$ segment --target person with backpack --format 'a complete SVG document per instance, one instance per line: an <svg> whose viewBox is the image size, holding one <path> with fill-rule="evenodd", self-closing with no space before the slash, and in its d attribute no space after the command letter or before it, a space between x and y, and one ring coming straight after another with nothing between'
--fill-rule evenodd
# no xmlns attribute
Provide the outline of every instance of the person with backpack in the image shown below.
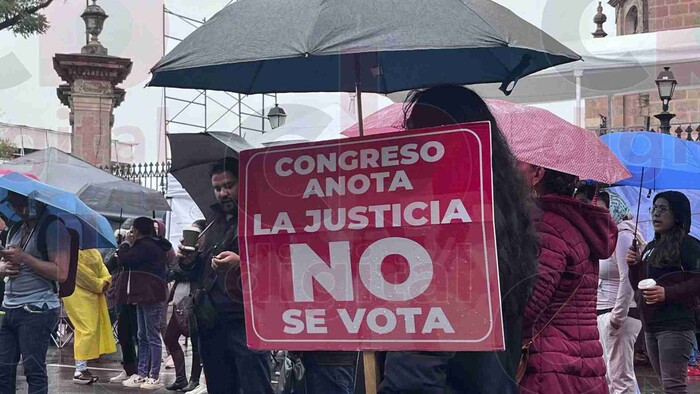
<svg viewBox="0 0 700 394"><path fill-rule="evenodd" d="M162 356L162 342L160 331L162 309L167 298L166 270L167 266L167 253L172 247L168 240L156 236L152 219L145 217L139 217L134 220L125 242L121 244L118 250L118 263L127 269L126 277L122 274L120 280L120 292L125 293L125 304L136 304L138 332L138 368L137 373L121 383L127 387L149 389L158 389L163 387L160 377L160 372Z"/></svg>
<svg viewBox="0 0 700 394"><path fill-rule="evenodd" d="M75 292L71 296L64 299L64 306L67 314L74 328L74 355L76 369L73 378L73 383L81 385L88 385L98 381L98 377L93 375L87 368L87 360L97 359L103 354L116 353L116 346L112 330L105 294L110 285L111 277L103 261L102 254L96 249L79 251L78 266Z"/></svg>
<svg viewBox="0 0 700 394"><path fill-rule="evenodd" d="M67 283L70 275L72 245L71 234L62 221L50 213L45 205L10 191L4 202L9 203L21 221L10 229L7 239L7 247L0 251L0 278L7 280L5 294L2 306L5 316L0 332L0 394L14 394L16 390L16 375L18 363L21 357L28 386L28 392L35 394L48 393L48 379L46 369L46 356L50 340L50 335L57 323L60 305L58 283Z"/></svg>

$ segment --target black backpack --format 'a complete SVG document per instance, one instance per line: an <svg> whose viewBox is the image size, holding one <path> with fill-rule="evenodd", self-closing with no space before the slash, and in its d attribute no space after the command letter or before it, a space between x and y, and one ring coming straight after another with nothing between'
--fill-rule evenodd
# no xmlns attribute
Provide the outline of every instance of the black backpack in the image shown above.
<svg viewBox="0 0 700 394"><path fill-rule="evenodd" d="M75 289L76 283L77 270L79 253L79 235L77 231L66 227L70 238L70 258L68 275L65 281L59 285L55 281L51 281L54 291L59 294L59 298L64 298L72 295ZM37 241L37 248L42 259L47 262L49 259L45 235L49 225L54 221L58 220L65 225L65 222L58 216L49 214L49 215L40 219L40 224L36 231ZM23 224L19 221L11 226L7 234L6 245L8 245L12 235Z"/></svg>

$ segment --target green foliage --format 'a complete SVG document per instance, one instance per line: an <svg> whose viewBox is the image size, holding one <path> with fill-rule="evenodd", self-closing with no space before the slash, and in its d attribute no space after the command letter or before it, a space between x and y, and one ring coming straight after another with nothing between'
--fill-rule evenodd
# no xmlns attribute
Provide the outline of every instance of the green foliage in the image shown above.
<svg viewBox="0 0 700 394"><path fill-rule="evenodd" d="M0 160L11 160L15 158L14 154L18 150L17 146L11 142L5 139L0 139Z"/></svg>
<svg viewBox="0 0 700 394"><path fill-rule="evenodd" d="M39 12L51 4L54 0L0 0L0 30L8 29L15 34L26 38L34 34L44 34L50 26L45 16Z"/></svg>

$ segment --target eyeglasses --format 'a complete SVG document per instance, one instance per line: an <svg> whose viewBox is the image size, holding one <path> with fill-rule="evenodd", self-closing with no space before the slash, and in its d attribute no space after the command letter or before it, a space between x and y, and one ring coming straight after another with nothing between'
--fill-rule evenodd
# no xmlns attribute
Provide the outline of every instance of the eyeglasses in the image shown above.
<svg viewBox="0 0 700 394"><path fill-rule="evenodd" d="M666 206L651 206L649 210L650 214L653 215L656 213L657 213L660 215L664 214L666 211L670 211L670 208Z"/></svg>

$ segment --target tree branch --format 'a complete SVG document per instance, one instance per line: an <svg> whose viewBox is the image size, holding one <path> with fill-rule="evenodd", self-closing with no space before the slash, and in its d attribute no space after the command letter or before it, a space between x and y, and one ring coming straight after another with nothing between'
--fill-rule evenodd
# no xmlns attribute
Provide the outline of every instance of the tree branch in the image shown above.
<svg viewBox="0 0 700 394"><path fill-rule="evenodd" d="M0 22L0 31L11 27L15 25L26 15L30 15L34 14L44 8L48 7L54 0L47 0L43 2L31 7L29 7L19 12L12 17Z"/></svg>

